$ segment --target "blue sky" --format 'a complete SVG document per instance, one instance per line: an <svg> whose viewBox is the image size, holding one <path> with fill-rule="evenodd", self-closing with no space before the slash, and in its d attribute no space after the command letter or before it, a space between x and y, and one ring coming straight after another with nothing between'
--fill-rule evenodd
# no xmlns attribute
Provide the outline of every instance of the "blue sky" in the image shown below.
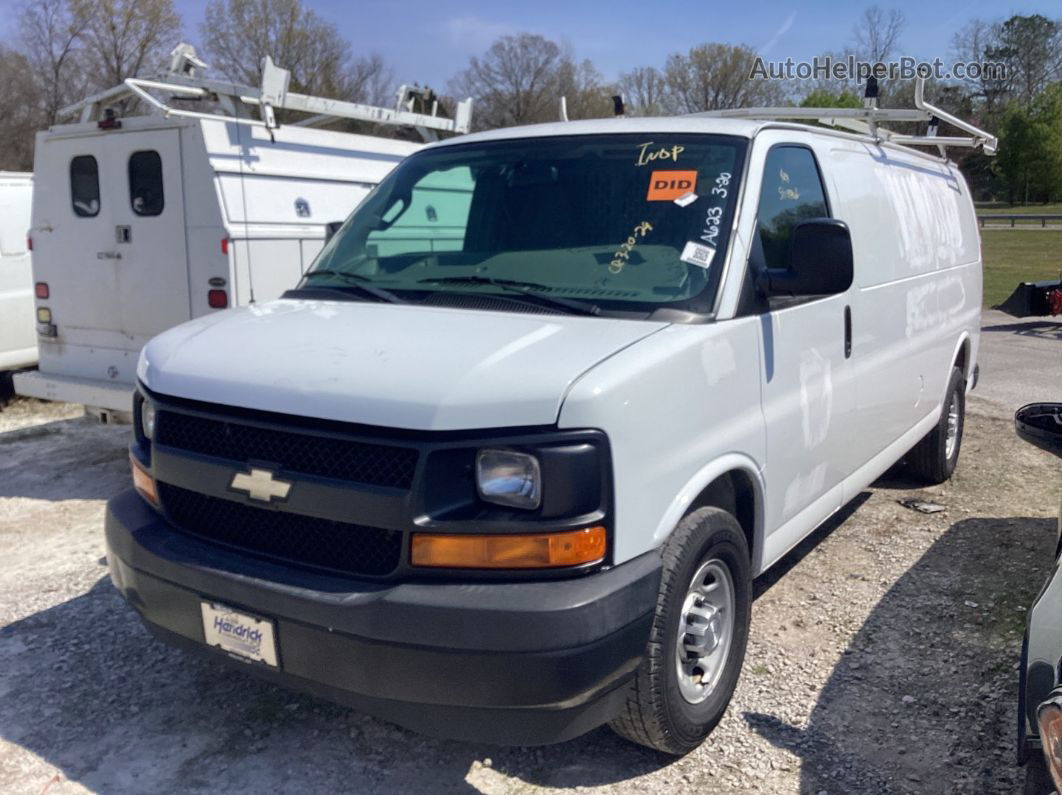
<svg viewBox="0 0 1062 795"><path fill-rule="evenodd" d="M399 82L421 82L443 90L448 79L466 65L469 56L480 53L499 35L527 31L542 34L570 47L578 58L589 58L610 79L635 65L662 65L667 55L705 41L749 44L771 58L808 58L817 53L840 49L850 41L852 28L864 6L819 0L748 2L708 2L665 0L579 3L557 0L471 2L467 0L412 0L353 2L341 0L305 0L308 6L337 25L358 53L380 52L392 66ZM1056 0L1016 0L1008 5L992 0L937 2L902 0L878 2L883 8L900 8L909 20L902 39L904 53L921 58L948 57L951 35L973 17L993 19L1016 13L1038 13L1062 18L1062 4ZM207 0L174 0L185 21L186 35L195 43ZM12 14L0 13L0 37L13 33ZM0 12L17 6L19 0L0 0Z"/></svg>

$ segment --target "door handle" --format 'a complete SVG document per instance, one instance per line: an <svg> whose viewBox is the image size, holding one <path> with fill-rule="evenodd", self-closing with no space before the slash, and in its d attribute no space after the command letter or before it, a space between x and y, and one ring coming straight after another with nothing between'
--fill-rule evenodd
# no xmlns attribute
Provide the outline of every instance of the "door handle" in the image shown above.
<svg viewBox="0 0 1062 795"><path fill-rule="evenodd" d="M844 334L845 338L844 345L844 354L846 359L851 357L852 349L852 323L850 306L846 305L844 311Z"/></svg>
<svg viewBox="0 0 1062 795"><path fill-rule="evenodd" d="M101 251L97 253L97 259L102 260L119 260L122 258L120 252L110 251Z"/></svg>

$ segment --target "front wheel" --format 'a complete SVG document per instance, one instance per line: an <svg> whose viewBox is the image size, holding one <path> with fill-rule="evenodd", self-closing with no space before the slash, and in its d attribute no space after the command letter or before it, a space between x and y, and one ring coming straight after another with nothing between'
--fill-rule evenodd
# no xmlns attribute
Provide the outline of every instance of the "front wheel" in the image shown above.
<svg viewBox="0 0 1062 795"><path fill-rule="evenodd" d="M1024 795L1052 795L1056 790L1042 752L1034 748L1025 767Z"/></svg>
<svg viewBox="0 0 1062 795"><path fill-rule="evenodd" d="M939 484L948 480L954 472L959 456L965 419L965 382L961 368L953 368L949 380L940 418L937 424L910 452L907 457L908 464L915 475L931 484Z"/></svg>
<svg viewBox="0 0 1062 795"><path fill-rule="evenodd" d="M744 657L748 634L752 599L749 551L744 532L731 513L708 506L692 512L681 521L664 548L662 577L655 616L645 657L629 691L623 712L609 724L619 735L639 744L674 755L687 754L699 745L722 718L735 689Z"/></svg>

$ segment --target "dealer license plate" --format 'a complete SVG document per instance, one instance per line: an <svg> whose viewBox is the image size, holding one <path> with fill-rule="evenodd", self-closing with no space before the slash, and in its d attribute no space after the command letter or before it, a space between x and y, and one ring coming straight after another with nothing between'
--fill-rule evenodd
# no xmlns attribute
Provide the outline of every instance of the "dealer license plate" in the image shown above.
<svg viewBox="0 0 1062 795"><path fill-rule="evenodd" d="M274 623L267 619L262 619L242 613L224 605L202 601L201 606L205 642L237 656L266 664L272 667L278 667Z"/></svg>

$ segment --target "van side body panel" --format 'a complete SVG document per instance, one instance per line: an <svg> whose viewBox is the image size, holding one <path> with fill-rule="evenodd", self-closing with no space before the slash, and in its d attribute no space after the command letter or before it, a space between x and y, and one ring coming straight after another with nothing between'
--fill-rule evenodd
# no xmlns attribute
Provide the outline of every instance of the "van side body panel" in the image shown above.
<svg viewBox="0 0 1062 795"><path fill-rule="evenodd" d="M976 362L982 295L982 267L976 219L965 182L955 167L863 142L830 141L823 156L839 197L835 214L850 226L855 258L855 284L852 293L853 342L851 362L855 372L861 459L854 462L858 469L917 426L930 426L938 417L953 362L966 339L972 347L966 363L968 373Z"/></svg>
<svg viewBox="0 0 1062 795"><path fill-rule="evenodd" d="M8 172L0 172L0 371L31 366L37 362L37 350L30 251L27 246L27 236L30 226L30 212L33 190L32 174Z"/></svg>

